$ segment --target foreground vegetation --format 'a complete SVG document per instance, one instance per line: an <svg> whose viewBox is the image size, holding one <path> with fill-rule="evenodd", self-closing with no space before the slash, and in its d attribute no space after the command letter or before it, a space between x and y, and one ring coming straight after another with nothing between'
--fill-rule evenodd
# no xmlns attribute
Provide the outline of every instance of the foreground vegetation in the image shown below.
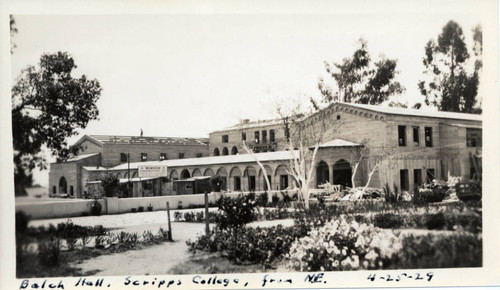
<svg viewBox="0 0 500 290"><path fill-rule="evenodd" d="M254 196L250 195L234 199L222 199L219 203L219 214L212 213L211 219L218 225L207 235L200 235L196 240L187 242L189 249L192 253L206 252L217 253L238 265L259 264L265 269L272 269L285 265L290 271L330 271L360 269L384 269L462 267L480 267L482 263L482 214L481 201L436 203L405 201L386 202L382 199L342 202L329 205L317 203L306 209L297 204L278 203L273 209L258 207ZM276 218L294 218L294 224L290 227L276 226L268 228L253 228L245 226L249 222L257 220L268 220Z"/></svg>
<svg viewBox="0 0 500 290"><path fill-rule="evenodd" d="M91 258L103 255L118 253L162 243L170 240L168 232L160 228L158 232L145 231L141 233L129 233L125 232L113 233L99 225L94 227L74 225L69 219L66 223L61 223L56 226L51 224L48 228L42 226L35 228L27 228L28 218L22 213L17 213L16 218L16 238L17 278L64 276L78 276L96 274L92 272L83 273L80 269L69 265Z"/></svg>

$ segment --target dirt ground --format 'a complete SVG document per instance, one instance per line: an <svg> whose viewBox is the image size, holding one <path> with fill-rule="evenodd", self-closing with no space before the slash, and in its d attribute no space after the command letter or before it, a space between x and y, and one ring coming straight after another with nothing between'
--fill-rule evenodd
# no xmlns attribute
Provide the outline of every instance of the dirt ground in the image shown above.
<svg viewBox="0 0 500 290"><path fill-rule="evenodd" d="M81 269L81 273L94 273L93 275L113 276L124 275L152 275L169 274L172 268L188 260L191 256L186 245L186 241L204 233L206 224L200 223L173 222L174 210L171 214L172 235L175 242L166 242L159 245L154 245L146 248L92 258L71 266ZM160 228L167 229L167 216L166 211L157 211L155 212L133 213L114 215L79 217L69 219L75 224L86 226L102 225L114 232L124 231L131 233L135 232L140 233L150 229L155 234ZM280 220L257 222L248 225L255 227L266 227L281 224L285 226L293 225L293 220L288 220ZM65 219L51 219L30 221L29 226L36 226L62 223L69 220ZM204 209L190 209L185 211L201 211Z"/></svg>

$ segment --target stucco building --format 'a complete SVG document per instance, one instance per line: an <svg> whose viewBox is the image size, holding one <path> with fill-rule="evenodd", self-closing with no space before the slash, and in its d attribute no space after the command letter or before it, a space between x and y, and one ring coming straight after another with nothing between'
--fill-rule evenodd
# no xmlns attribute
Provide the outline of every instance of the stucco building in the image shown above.
<svg viewBox="0 0 500 290"><path fill-rule="evenodd" d="M395 185L402 190L412 191L413 186L435 179L446 179L448 175L459 176L464 180L481 176L482 123L480 115L444 112L432 112L409 109L345 103L334 103L324 109L304 118L298 123L288 127L281 119L252 122L246 120L224 129L211 132L208 139L199 139L117 136L84 136L75 145L81 147L80 154L64 163L51 164L49 184L53 193L61 193L65 181L67 193L79 198L92 183L97 183L102 173L109 172L115 174L123 183L131 181L134 185L130 196L148 196L176 194L190 192L188 188L179 189L175 182L181 180L188 180L217 175L225 180L226 189L233 191L258 191L267 189L263 178L264 174L256 162L255 157L264 165L273 190L295 187L294 179L288 173L290 163L289 138L295 143L300 134L305 136L304 131L313 132L321 138L306 139L305 145L312 150L318 145L317 155L313 163L315 175L308 187L314 188L326 182L348 186L364 186L368 181L371 169L377 165L370 182L369 187L381 187L385 184ZM157 165L162 164L167 166L167 179L155 178L141 179L136 172L141 164ZM254 156L247 154L242 147L243 141L255 152ZM359 165L353 178L353 170L358 159ZM126 161L130 152L130 164ZM188 182L181 186L190 186Z"/></svg>

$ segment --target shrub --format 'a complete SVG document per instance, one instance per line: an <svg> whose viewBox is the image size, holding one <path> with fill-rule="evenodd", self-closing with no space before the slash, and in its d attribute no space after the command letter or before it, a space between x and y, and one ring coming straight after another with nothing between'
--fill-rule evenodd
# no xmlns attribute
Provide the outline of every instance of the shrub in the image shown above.
<svg viewBox="0 0 500 290"><path fill-rule="evenodd" d="M411 235L404 237L402 243L405 250L400 253L395 264L395 268L437 268L460 267L482 267L482 239L480 235L461 233L449 235L424 235L426 236Z"/></svg>
<svg viewBox="0 0 500 290"><path fill-rule="evenodd" d="M246 224L255 220L257 215L255 208L256 206L255 201L247 199L249 198L241 195L235 198L226 197L222 197L218 202L219 212L220 212L219 217L217 221L217 226L222 230L230 228L232 229L237 228L241 228Z"/></svg>
<svg viewBox="0 0 500 290"><path fill-rule="evenodd" d="M273 206L276 206L280 200L279 199L279 198L276 193L272 196L272 202Z"/></svg>
<svg viewBox="0 0 500 290"><path fill-rule="evenodd" d="M398 228L402 226L404 221L402 217L400 215L391 213L379 213L381 214L376 214L373 221L375 226L377 227L384 228Z"/></svg>
<svg viewBox="0 0 500 290"><path fill-rule="evenodd" d="M119 186L119 180L115 175L111 173L107 173L104 177L101 178L101 183L106 197L111 197L118 196L116 192Z"/></svg>
<svg viewBox="0 0 500 290"><path fill-rule="evenodd" d="M26 233L27 227L28 229L28 224L30 220L30 216L26 214L26 213L22 211L18 211L15 215L15 222L16 234L22 234Z"/></svg>
<svg viewBox="0 0 500 290"><path fill-rule="evenodd" d="M187 222L194 222L195 220L195 214L192 212L185 212L184 215L184 221Z"/></svg>
<svg viewBox="0 0 500 290"><path fill-rule="evenodd" d="M156 241L155 237L151 231L149 230L147 230L142 233L143 242L146 244L154 243Z"/></svg>
<svg viewBox="0 0 500 290"><path fill-rule="evenodd" d="M442 212L441 212L434 214L430 214L426 216L426 223L425 221L426 226L429 230L440 229L441 229L446 225L445 216Z"/></svg>
<svg viewBox="0 0 500 290"><path fill-rule="evenodd" d="M94 199L94 201L90 204L91 212L92 215L99 216L101 213L102 209L102 205L99 203L98 199Z"/></svg>
<svg viewBox="0 0 500 290"><path fill-rule="evenodd" d="M159 239L160 239L164 241L165 241L169 240L169 236L168 231L167 231L160 227L157 235Z"/></svg>
<svg viewBox="0 0 500 290"><path fill-rule="evenodd" d="M361 269L374 269L389 265L393 257L403 249L401 239L392 232L388 231L383 231L371 225L363 224L359 224L355 221L342 216L339 220L334 220L325 224L324 226L311 230L308 235L295 241L291 246L289 254L289 267L295 270L304 271L327 271Z"/></svg>
<svg viewBox="0 0 500 290"><path fill-rule="evenodd" d="M177 211L175 212L174 213L174 221L178 222L182 221L182 216L183 214L181 212Z"/></svg>
<svg viewBox="0 0 500 290"><path fill-rule="evenodd" d="M398 193L398 187L394 184L393 188L395 189L392 191L391 191L389 186L388 183L386 183L383 188L384 194L384 198L387 203L391 203L393 204L401 200L401 194Z"/></svg>
<svg viewBox="0 0 500 290"><path fill-rule="evenodd" d="M416 203L426 202L430 203L435 202L441 202L445 198L448 187L443 181L435 181L435 179L432 183L428 184L424 184L418 187L418 190L415 191L416 197L415 195L414 199Z"/></svg>
<svg viewBox="0 0 500 290"><path fill-rule="evenodd" d="M38 255L39 261L42 265L46 266L51 267L58 265L60 256L61 248L61 242L59 238L53 236L49 238L42 240L39 244Z"/></svg>
<svg viewBox="0 0 500 290"><path fill-rule="evenodd" d="M268 195L267 191L263 193L256 197L256 204L259 206L263 207L267 206L268 202Z"/></svg>

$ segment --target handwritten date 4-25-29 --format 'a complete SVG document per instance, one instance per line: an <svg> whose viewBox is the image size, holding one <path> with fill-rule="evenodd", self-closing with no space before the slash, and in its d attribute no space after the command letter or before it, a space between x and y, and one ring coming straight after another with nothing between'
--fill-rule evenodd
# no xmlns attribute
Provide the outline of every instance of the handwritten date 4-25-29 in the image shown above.
<svg viewBox="0 0 500 290"><path fill-rule="evenodd" d="M428 282L430 282L434 275L433 272L429 272L424 275L424 274L417 273L413 274L409 273L402 273L398 275L394 275L388 274L384 275L370 274L367 278L368 280L373 281L385 281L389 282L393 281L395 282L411 280L424 280Z"/></svg>

